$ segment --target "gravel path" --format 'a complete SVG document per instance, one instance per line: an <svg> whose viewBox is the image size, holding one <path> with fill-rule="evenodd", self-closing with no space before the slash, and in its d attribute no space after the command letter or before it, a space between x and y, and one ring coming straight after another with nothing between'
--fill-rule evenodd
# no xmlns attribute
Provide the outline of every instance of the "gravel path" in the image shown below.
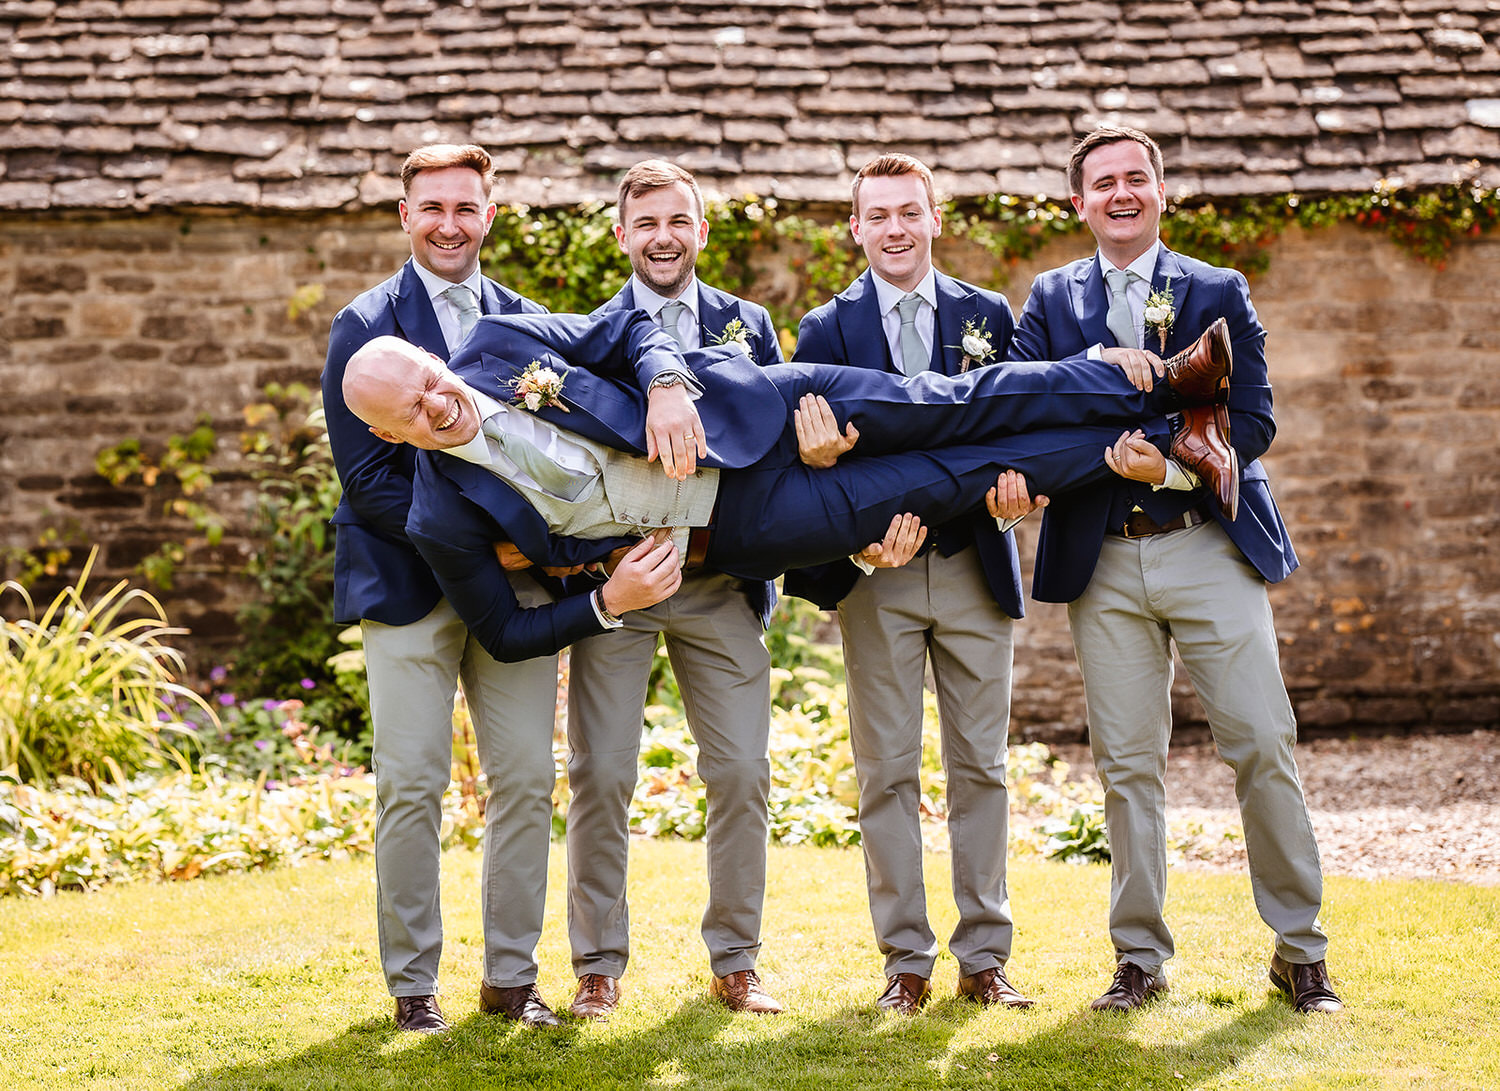
<svg viewBox="0 0 1500 1091"><path fill-rule="evenodd" d="M1443 879L1500 886L1500 733L1479 731L1462 735L1309 740L1298 743L1296 754L1326 874L1369 878L1402 877ZM1245 856L1231 772L1209 744L1174 744L1169 755L1167 782L1169 835L1178 852L1173 864L1211 868L1244 868ZM1055 754L1071 765L1069 780L1093 780L1094 772L1087 746L1054 746Z"/></svg>

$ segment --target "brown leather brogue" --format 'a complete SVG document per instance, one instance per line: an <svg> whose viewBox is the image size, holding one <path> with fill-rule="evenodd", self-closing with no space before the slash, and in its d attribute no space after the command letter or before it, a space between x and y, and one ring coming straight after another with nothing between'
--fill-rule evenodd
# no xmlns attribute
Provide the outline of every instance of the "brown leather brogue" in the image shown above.
<svg viewBox="0 0 1500 1091"><path fill-rule="evenodd" d="M1238 454L1229 442L1229 419L1227 409L1224 405L1191 406L1182 411L1182 424L1171 440L1169 452L1173 458L1196 473L1208 488L1221 512L1231 521L1237 517L1240 478Z"/></svg>
<svg viewBox="0 0 1500 1091"><path fill-rule="evenodd" d="M714 977L710 993L732 1011L759 1014L775 1014L784 1011L783 1005L765 991L755 970L744 970L731 973L724 978Z"/></svg>
<svg viewBox="0 0 1500 1091"><path fill-rule="evenodd" d="M574 1015L583 1019L604 1020L615 1010L621 998L619 979L596 973L586 973L579 978L576 994L568 1010Z"/></svg>
<svg viewBox="0 0 1500 1091"><path fill-rule="evenodd" d="M1295 1009L1303 1014L1341 1012L1345 1006L1333 990L1324 959L1308 964L1292 964L1273 954L1269 970L1269 978L1276 987L1289 996Z"/></svg>
<svg viewBox="0 0 1500 1091"><path fill-rule="evenodd" d="M1104 1010L1127 1011L1140 1007L1155 996L1169 989L1164 974L1150 975L1141 967L1129 962L1119 962L1111 986L1107 991L1090 1004L1092 1010Z"/></svg>
<svg viewBox="0 0 1500 1091"><path fill-rule="evenodd" d="M960 976L958 983L958 995L972 998L984 1006L996 1005L1020 1009L1033 1007L1035 1002L1022 994L1010 983L1000 966L980 971L970 976Z"/></svg>
<svg viewBox="0 0 1500 1091"><path fill-rule="evenodd" d="M397 1031L431 1034L444 1034L450 1029L438 1005L435 994L422 996L400 997L395 998L396 1010L395 1019Z"/></svg>
<svg viewBox="0 0 1500 1091"><path fill-rule="evenodd" d="M1221 404L1227 399L1232 368L1232 351L1226 319L1220 318L1214 321L1192 346L1164 361L1166 374L1170 386L1188 405Z"/></svg>
<svg viewBox="0 0 1500 1091"><path fill-rule="evenodd" d="M487 1013L499 1014L505 1018L536 1028L561 1026L562 1022L543 1000L535 983L506 988L493 987L485 983L481 983L480 993L481 1009Z"/></svg>
<svg viewBox="0 0 1500 1091"><path fill-rule="evenodd" d="M930 984L927 978L911 973L897 973L888 979L887 987L876 1002L879 1009L897 1014L910 1015L917 1013L930 997Z"/></svg>

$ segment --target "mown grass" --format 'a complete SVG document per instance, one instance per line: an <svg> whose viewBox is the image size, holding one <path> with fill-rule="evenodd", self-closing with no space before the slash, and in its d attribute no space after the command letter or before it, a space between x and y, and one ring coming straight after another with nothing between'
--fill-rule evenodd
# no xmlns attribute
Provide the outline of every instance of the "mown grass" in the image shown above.
<svg viewBox="0 0 1500 1091"><path fill-rule="evenodd" d="M761 974L790 1010L781 1017L732 1016L706 999L707 966L697 927L705 893L702 844L642 841L634 846L631 896L634 949L623 1007L612 1021L549 1032L524 1031L477 1011L481 942L477 908L479 856L456 849L443 861L447 940L440 988L454 1032L440 1039L396 1034L379 970L373 922L373 869L368 859L170 885L124 886L93 895L0 903L0 1084L7 1088L779 1088L824 1091L846 1088L1488 1088L1500 1086L1500 986L1492 969L1500 918L1500 889L1433 883L1330 880L1324 922L1334 940L1329 963L1350 1010L1335 1017L1298 1017L1265 981L1269 936L1255 915L1244 875L1173 874L1168 909L1178 943L1170 995L1137 1014L1097 1016L1085 1008L1108 981L1107 868L1020 861L1012 866L1011 895L1018 926L1010 976L1040 1003L1030 1012L987 1011L953 997L957 969L945 954L936 971L937 1000L915 1019L880 1017L871 1006L883 983L869 925L858 851L773 848ZM559 847L554 856L539 985L557 1007L571 997ZM928 860L929 902L940 937L954 926L945 856Z"/></svg>

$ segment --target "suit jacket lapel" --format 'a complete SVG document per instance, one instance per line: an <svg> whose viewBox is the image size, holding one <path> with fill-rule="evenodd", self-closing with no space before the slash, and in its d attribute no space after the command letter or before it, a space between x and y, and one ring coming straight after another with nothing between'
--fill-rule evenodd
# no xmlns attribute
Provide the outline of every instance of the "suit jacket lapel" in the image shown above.
<svg viewBox="0 0 1500 1091"><path fill-rule="evenodd" d="M481 277L481 314L507 314L522 313L521 296L487 277Z"/></svg>
<svg viewBox="0 0 1500 1091"><path fill-rule="evenodd" d="M1108 292L1096 257L1080 264L1069 286L1070 296L1074 315L1079 324L1084 344L1090 346L1097 344L1111 347L1116 345L1116 341L1106 324L1108 309Z"/></svg>
<svg viewBox="0 0 1500 1091"><path fill-rule="evenodd" d="M705 284L700 280L698 284L699 298L700 347L710 347L719 338L730 322L740 317L738 305L734 298Z"/></svg>
<svg viewBox="0 0 1500 1091"><path fill-rule="evenodd" d="M931 363L935 370L947 375L961 374L963 354L961 342L964 322L977 319L977 312L973 302L974 292L951 277L938 273L935 279L937 302L934 330L934 342Z"/></svg>
<svg viewBox="0 0 1500 1091"><path fill-rule="evenodd" d="M835 309L839 330L851 364L897 373L884 332L879 309L878 296L871 282L872 274L866 271L846 291L835 298Z"/></svg>
<svg viewBox="0 0 1500 1091"><path fill-rule="evenodd" d="M398 334L407 340L445 359L450 353L424 285L414 269L412 259L408 259L403 269L391 301Z"/></svg>
<svg viewBox="0 0 1500 1091"><path fill-rule="evenodd" d="M1193 283L1192 274L1184 269L1178 260L1178 255L1162 246L1158 254L1158 259L1152 281L1152 292L1166 290L1169 280L1173 301L1172 306L1174 317L1173 326L1169 329L1165 350L1154 333L1148 331L1148 348L1163 356L1169 356L1190 345L1202 331L1180 323L1175 320L1187 313L1188 299Z"/></svg>

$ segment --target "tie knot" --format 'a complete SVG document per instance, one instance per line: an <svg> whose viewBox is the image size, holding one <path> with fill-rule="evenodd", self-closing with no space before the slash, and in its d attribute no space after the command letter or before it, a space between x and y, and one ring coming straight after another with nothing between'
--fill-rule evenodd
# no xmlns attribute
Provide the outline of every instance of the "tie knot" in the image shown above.
<svg viewBox="0 0 1500 1091"><path fill-rule="evenodd" d="M1141 278L1132 271L1115 269L1106 273L1106 279L1112 294L1117 295L1123 294L1131 283Z"/></svg>
<svg viewBox="0 0 1500 1091"><path fill-rule="evenodd" d="M443 296L448 299L457 314L461 334L467 334L476 322L480 314L478 305L470 289L463 285L454 285L444 290Z"/></svg>
<svg viewBox="0 0 1500 1091"><path fill-rule="evenodd" d="M914 323L920 305L922 301L921 297L913 292L902 296L897 302L897 309L903 325Z"/></svg>

